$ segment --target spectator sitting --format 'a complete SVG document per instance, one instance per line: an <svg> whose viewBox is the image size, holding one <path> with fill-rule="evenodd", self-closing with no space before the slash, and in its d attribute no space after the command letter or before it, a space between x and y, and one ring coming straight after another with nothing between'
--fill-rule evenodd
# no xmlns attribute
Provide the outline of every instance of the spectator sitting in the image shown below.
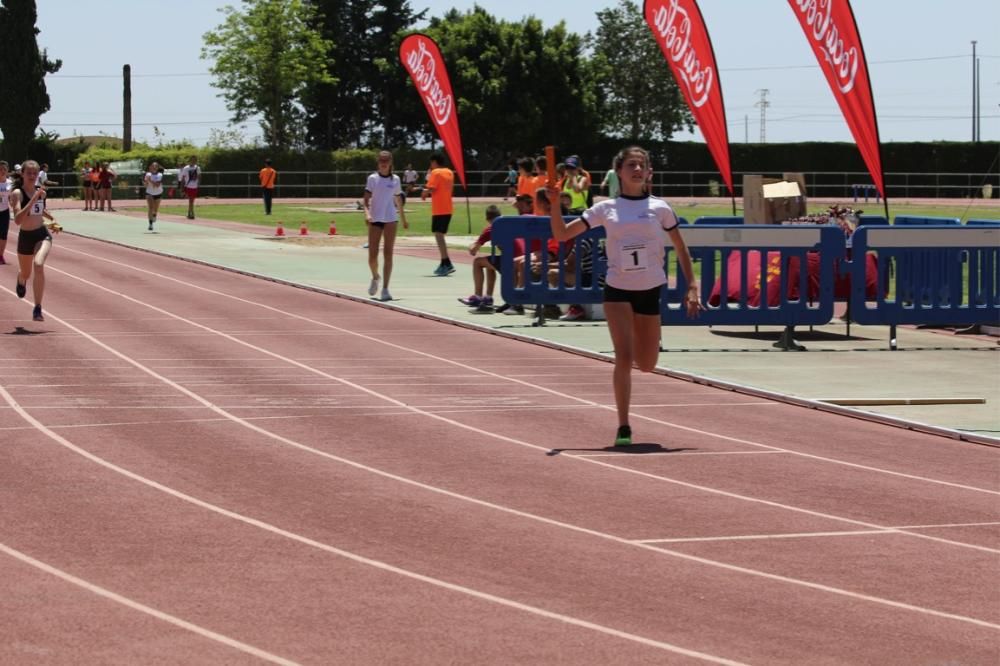
<svg viewBox="0 0 1000 666"><path fill-rule="evenodd" d="M470 245L468 249L470 254L475 258L472 266L474 289L473 294L467 297L458 299L462 304L472 307L476 313L493 313L493 295L497 270L499 263L495 266L491 259L500 257L488 256L476 256L480 248L486 243L491 241L492 227L493 221L501 215L500 209L495 205L491 205L486 208L485 215L487 223L477 240ZM521 201L520 196L515 203L516 208Z"/></svg>
<svg viewBox="0 0 1000 666"><path fill-rule="evenodd" d="M581 271L581 285L588 288L593 284L594 260L594 245L597 239L591 238L584 238L578 242L578 246L574 255L574 260L579 260ZM581 304L571 304L566 313L558 318L563 321L576 321L586 318L587 313ZM597 255L600 260L607 261L604 243L598 242ZM604 287L604 274L598 278L598 285L602 290ZM568 271L572 270L567 261L567 285L570 277ZM575 280L575 271L571 278Z"/></svg>
<svg viewBox="0 0 1000 666"><path fill-rule="evenodd" d="M501 255L476 256L481 247L488 243L492 243L492 233L493 221L501 215L498 206L492 205L486 209L487 224L475 242L470 245L468 249L471 255L475 257L473 264L474 293L467 297L458 299L460 303L474 307L471 312L478 314L507 312L523 314L523 307L504 304L494 310L493 298L496 276L501 270ZM520 195L515 198L514 206L519 216L531 215L532 199L525 195ZM519 260L522 266L525 249L524 239L514 239L512 253L515 261Z"/></svg>
<svg viewBox="0 0 1000 666"><path fill-rule="evenodd" d="M529 262L532 277L536 280L541 277L543 258L542 251L546 253L549 266L556 269L556 280L558 280L558 274L557 263L561 246L556 240L550 240L545 248L539 247L532 247L530 253L514 257L514 283L517 288L523 288L525 270L524 263ZM535 215L548 216L550 212L550 207L546 187L539 187L536 191L534 202ZM561 311L557 305L551 304L543 306L536 306L536 312L541 308L545 317L554 318L561 316ZM547 272L546 279L550 284L553 279L551 267ZM509 310L505 314L515 314Z"/></svg>

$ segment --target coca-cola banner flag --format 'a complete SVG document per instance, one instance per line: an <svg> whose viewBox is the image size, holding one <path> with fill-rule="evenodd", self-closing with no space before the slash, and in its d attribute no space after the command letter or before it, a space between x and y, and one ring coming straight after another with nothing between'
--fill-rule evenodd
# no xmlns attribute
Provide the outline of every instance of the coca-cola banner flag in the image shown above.
<svg viewBox="0 0 1000 666"><path fill-rule="evenodd" d="M878 130L872 94L863 48L849 0L789 0L790 5L800 23L825 75L846 120L879 193L885 197Z"/></svg>
<svg viewBox="0 0 1000 666"><path fill-rule="evenodd" d="M695 0L645 0L644 12L646 21L662 51L689 107L705 139L710 152L730 193L734 193L730 161L728 132L722 94L713 50L701 13Z"/></svg>
<svg viewBox="0 0 1000 666"><path fill-rule="evenodd" d="M438 45L429 37L422 34L413 34L404 39L400 47L400 58L403 66L409 73L417 90L420 94L462 184L466 188L463 153L457 115L452 90L444 63Z"/></svg>

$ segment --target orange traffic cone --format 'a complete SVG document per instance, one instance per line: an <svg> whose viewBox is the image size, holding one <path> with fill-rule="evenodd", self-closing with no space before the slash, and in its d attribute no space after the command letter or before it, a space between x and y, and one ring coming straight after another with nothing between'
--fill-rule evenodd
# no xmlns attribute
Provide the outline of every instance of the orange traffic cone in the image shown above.
<svg viewBox="0 0 1000 666"><path fill-rule="evenodd" d="M333 235L337 235L337 231L335 219L331 219L330 224L329 231L328 235L333 236Z"/></svg>
<svg viewBox="0 0 1000 666"><path fill-rule="evenodd" d="M279 220L275 231L275 237L285 237L285 231L283 226L283 222Z"/></svg>
<svg viewBox="0 0 1000 666"><path fill-rule="evenodd" d="M300 226L300 228L299 232L300 236L307 236L308 234L308 229L307 225L305 221L303 221Z"/></svg>

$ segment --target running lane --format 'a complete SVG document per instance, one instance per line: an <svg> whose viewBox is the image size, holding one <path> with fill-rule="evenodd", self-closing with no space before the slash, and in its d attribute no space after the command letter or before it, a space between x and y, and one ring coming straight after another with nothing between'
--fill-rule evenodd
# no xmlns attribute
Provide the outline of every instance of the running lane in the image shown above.
<svg viewBox="0 0 1000 666"><path fill-rule="evenodd" d="M16 602L0 630L5 660L24 660L43 647L53 657L149 654L142 632L162 627L162 652L176 661L263 659L303 662L442 661L580 663L883 661L993 662L997 655L998 499L995 451L652 376L636 379L636 426L645 453L622 454L604 447L613 423L608 364L322 295L65 236L50 270L49 320L43 326L22 321L31 311L4 292L0 312L34 335L6 335L0 402L2 569L16 573ZM60 620L45 611L58 594L68 610Z"/></svg>

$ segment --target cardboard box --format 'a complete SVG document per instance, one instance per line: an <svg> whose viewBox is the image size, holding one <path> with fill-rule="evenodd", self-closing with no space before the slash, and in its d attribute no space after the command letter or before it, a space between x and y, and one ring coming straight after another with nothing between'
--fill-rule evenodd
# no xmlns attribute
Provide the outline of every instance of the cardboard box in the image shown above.
<svg viewBox="0 0 1000 666"><path fill-rule="evenodd" d="M743 181L743 200L745 224L778 224L785 220L806 215L806 198L804 173L784 173L782 179L768 178L757 175L745 175Z"/></svg>

